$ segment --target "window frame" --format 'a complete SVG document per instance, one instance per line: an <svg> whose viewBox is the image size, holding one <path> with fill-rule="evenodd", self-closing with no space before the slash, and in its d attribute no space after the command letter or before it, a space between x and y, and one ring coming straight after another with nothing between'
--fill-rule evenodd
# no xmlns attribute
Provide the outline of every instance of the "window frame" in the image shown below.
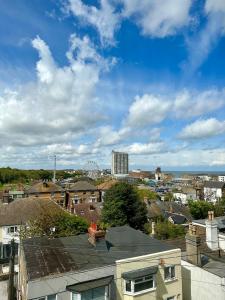
<svg viewBox="0 0 225 300"><path fill-rule="evenodd" d="M169 266L165 266L164 269L164 281L167 282L173 281L177 279L176 276L176 270L175 265L167 265ZM169 270L170 277L168 278L166 278L166 269L170 269ZM173 277L171 276L172 272L173 271L171 271L173 267L174 271L174 275Z"/></svg>
<svg viewBox="0 0 225 300"><path fill-rule="evenodd" d="M124 279L124 294L131 295L137 295L142 294L156 290L156 275L154 274L152 275L148 275L140 277L138 277L134 279L130 280L128 279ZM145 289L135 292L135 287L135 281L138 281L136 284L138 284L152 281L153 282L153 286L150 288ZM131 291L129 291L126 289L128 281L129 283L130 281ZM146 279L146 277L151 277L151 279Z"/></svg>
<svg viewBox="0 0 225 300"><path fill-rule="evenodd" d="M110 298L110 284L103 287L105 287L105 299L103 300L109 300ZM73 300L73 294L75 294L79 297L77 297L78 299L76 300L82 300L82 293L76 293L71 291L70 295L70 299Z"/></svg>
<svg viewBox="0 0 225 300"><path fill-rule="evenodd" d="M48 296L53 296L54 295L55 296L55 300L58 300L58 295L56 294L51 294L43 296L33 299L34 300L40 300L45 299L43 300L48 300Z"/></svg>

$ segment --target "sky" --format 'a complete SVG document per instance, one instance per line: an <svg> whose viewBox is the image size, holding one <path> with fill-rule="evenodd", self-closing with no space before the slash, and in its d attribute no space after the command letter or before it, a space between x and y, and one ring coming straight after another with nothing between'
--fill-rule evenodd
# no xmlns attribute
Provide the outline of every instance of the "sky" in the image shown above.
<svg viewBox="0 0 225 300"><path fill-rule="evenodd" d="M101 168L111 168L111 150L129 152L130 169L140 168L149 171L159 166L164 170L225 170L225 0L219 0L68 0L0 0L0 167L43 168L48 169L53 167L53 156L57 155L57 168L86 168L94 162Z"/></svg>

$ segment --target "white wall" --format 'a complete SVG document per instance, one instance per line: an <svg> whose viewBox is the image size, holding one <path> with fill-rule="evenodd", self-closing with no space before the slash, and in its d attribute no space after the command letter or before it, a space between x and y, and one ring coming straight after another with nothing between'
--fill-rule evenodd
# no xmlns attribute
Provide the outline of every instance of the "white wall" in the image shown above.
<svg viewBox="0 0 225 300"><path fill-rule="evenodd" d="M8 285L8 281L7 280L5 281L0 281L0 299L3 300L8 300L8 293L7 289Z"/></svg>
<svg viewBox="0 0 225 300"><path fill-rule="evenodd" d="M220 175L222 176L218 176L218 181L223 182L225 182L225 175Z"/></svg>
<svg viewBox="0 0 225 300"><path fill-rule="evenodd" d="M18 242L19 244L19 235L18 231L17 233L10 233L8 232L8 228L12 227L10 226L3 226L2 229L2 233L1 240L2 244L8 244L10 243L13 238L17 244ZM19 230L20 225L11 225L13 226L17 226L18 230Z"/></svg>
<svg viewBox="0 0 225 300"><path fill-rule="evenodd" d="M225 300L225 290L224 279L201 268L182 260L181 262L182 268L182 272L183 294L183 300Z"/></svg>
<svg viewBox="0 0 225 300"><path fill-rule="evenodd" d="M225 234L220 233L218 236L219 240L219 248L223 250L224 252L225 250Z"/></svg>
<svg viewBox="0 0 225 300"><path fill-rule="evenodd" d="M212 188L204 187L204 199L209 201L216 202L218 198L221 198L222 196L222 189L218 188Z"/></svg>

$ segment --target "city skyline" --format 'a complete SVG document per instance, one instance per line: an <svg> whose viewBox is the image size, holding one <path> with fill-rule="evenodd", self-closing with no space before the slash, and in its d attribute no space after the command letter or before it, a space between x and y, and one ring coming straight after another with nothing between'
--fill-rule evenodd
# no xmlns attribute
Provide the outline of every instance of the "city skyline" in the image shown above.
<svg viewBox="0 0 225 300"><path fill-rule="evenodd" d="M58 169L82 167L88 160L96 161L102 169L111 166L111 149L128 153L130 169L140 168L146 170L161 166L163 170L172 170L221 171L225 170L225 41L225 2L217 0L196 1L186 0L182 1L168 0L168 7L164 1L106 0L97 1L93 0L37 1L17 0L13 2L0 0L0 138L1 142L0 165L21 168L53 168L52 156L57 154L57 165Z"/></svg>

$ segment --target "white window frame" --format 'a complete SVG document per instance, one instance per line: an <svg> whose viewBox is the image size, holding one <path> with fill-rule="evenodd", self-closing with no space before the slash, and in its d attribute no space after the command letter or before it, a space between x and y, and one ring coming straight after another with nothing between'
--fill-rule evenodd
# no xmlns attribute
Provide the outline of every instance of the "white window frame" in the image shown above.
<svg viewBox="0 0 225 300"><path fill-rule="evenodd" d="M7 233L11 235L18 233L18 226L11 226L7 227ZM10 230L13 229L13 231Z"/></svg>
<svg viewBox="0 0 225 300"><path fill-rule="evenodd" d="M134 278L136 279L130 280L124 279L124 294L131 295L137 295L142 294L156 290L156 276L154 275L146 275L146 276L140 277ZM142 290L137 292L133 291L135 290L135 280L139 280L142 279L141 283L142 282L146 282L151 281L147 279L144 278L149 276L150 276L151 276L152 279L151 280L153 280L153 287L148 289ZM126 284L129 280L131 283L131 291L127 291L126 288Z"/></svg>
<svg viewBox="0 0 225 300"><path fill-rule="evenodd" d="M167 265L169 266L165 266L164 269L164 281L167 282L173 281L177 279L176 276L176 270L175 265ZM165 278L165 269L168 268L170 269L169 274L170 272L170 277L169 278ZM172 274L171 268L174 268L174 277L171 277L171 272Z"/></svg>
<svg viewBox="0 0 225 300"><path fill-rule="evenodd" d="M48 296L51 296L55 295L57 297L54 299L58 300L58 295L56 294L51 294L37 298L33 299L36 300L42 300L44 298L46 300L48 300Z"/></svg>
<svg viewBox="0 0 225 300"><path fill-rule="evenodd" d="M110 298L110 285L106 285L105 288L105 300L109 300ZM82 293L78 293L72 292L70 293L71 295L70 299L73 300L73 294L75 294L79 297L77 297L78 299L76 300L80 300L82 299L81 296L82 298Z"/></svg>

